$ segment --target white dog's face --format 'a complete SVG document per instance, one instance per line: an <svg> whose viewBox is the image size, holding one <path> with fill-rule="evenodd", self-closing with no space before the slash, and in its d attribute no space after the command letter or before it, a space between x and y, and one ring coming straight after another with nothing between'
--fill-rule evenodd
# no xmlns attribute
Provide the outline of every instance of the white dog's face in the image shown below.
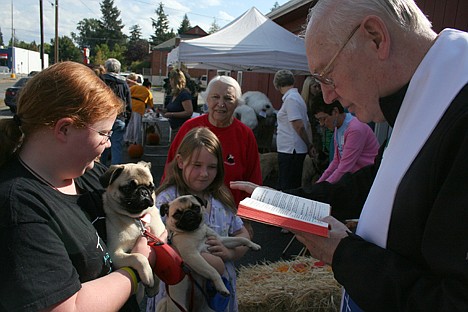
<svg viewBox="0 0 468 312"><path fill-rule="evenodd" d="M167 216L166 221L166 226L168 230L179 232L190 232L198 229L203 222L203 215L205 208L205 203L198 197L190 195L186 195L184 196L180 196L169 203L161 205L160 210L161 216Z"/></svg>
<svg viewBox="0 0 468 312"><path fill-rule="evenodd" d="M251 107L255 110L256 114L264 117L270 115L274 113L274 109L273 106L268 98L264 93L257 91L249 91L245 93L244 93L242 97L244 100L246 105L250 106Z"/></svg>
<svg viewBox="0 0 468 312"><path fill-rule="evenodd" d="M101 184L106 188L107 198L115 202L108 203L107 208L124 215L134 218L140 217L146 213L148 209L154 206L154 191L155 187L150 169L150 163L140 162L137 164L112 165L100 179Z"/></svg>

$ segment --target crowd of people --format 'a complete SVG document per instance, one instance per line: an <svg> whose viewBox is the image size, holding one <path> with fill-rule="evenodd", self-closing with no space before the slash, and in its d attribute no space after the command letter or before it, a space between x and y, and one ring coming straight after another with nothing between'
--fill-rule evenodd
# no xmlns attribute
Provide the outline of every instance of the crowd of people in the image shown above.
<svg viewBox="0 0 468 312"><path fill-rule="evenodd" d="M292 71L279 69L272 82L282 96L282 105L277 114L277 140L279 175L278 188L284 192L332 204L332 215L322 220L329 224L329 237L323 237L290 229L313 256L331 266L336 280L344 287L341 311L466 311L468 307L468 226L466 181L468 144L468 33L448 28L438 34L433 31L430 22L413 0L321 0L310 9L305 36L306 52L311 73L303 85L301 97ZM98 179L110 165L121 163L123 141L141 142L141 116L152 107L151 83L135 84L131 76L126 80L119 75L121 64L114 58L94 70L74 62L57 63L35 75L20 93L17 112L12 119L0 119L0 248L6 252L0 257L0 311L74 310L99 311L140 310L136 295L138 273L131 267L115 268L106 246L105 217L102 206L103 188ZM170 73L171 99L164 114L174 131L162 178L156 191L156 206L166 203L181 195L193 194L207 202L204 222L221 235L255 237L251 224L236 215L236 205L262 183L258 146L253 131L234 117L234 109L242 103L242 91L238 82L230 76L216 76L210 80L202 95L207 107L207 113L193 118L192 96L187 88L184 71L176 69ZM230 283L232 291L225 311L237 312L235 261L247 252L245 246L227 250L216 238L208 238L208 252L204 256ZM315 158L327 148L324 133L331 133L328 148L333 157L316 183L306 189L297 182L305 156ZM154 268L159 260L145 237L140 237L131 252L145 255ZM371 128L371 124L385 121L393 128L390 138L379 144ZM153 312L167 290L162 284L159 295L148 301L147 311ZM343 223L350 218L359 220L356 231L352 231Z"/></svg>

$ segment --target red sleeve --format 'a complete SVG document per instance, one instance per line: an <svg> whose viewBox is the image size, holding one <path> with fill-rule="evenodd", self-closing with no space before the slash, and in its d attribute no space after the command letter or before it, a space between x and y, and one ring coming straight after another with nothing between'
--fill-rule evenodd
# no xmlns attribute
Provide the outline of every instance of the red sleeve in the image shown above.
<svg viewBox="0 0 468 312"><path fill-rule="evenodd" d="M246 180L254 183L260 185L262 185L262 179L260 163L258 148L258 146L255 137L252 132L251 132L249 136L249 143L248 152L250 156L251 154L251 161L248 162L249 166L247 173L250 173Z"/></svg>

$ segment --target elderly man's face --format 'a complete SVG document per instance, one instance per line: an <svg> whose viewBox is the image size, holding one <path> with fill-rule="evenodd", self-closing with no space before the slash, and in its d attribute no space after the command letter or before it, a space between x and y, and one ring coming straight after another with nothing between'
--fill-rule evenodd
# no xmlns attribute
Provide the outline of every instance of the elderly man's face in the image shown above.
<svg viewBox="0 0 468 312"><path fill-rule="evenodd" d="M228 125L232 122L233 114L238 102L236 97L234 88L220 81L216 81L211 87L206 101L207 103L210 122L215 126L224 127Z"/></svg>
<svg viewBox="0 0 468 312"><path fill-rule="evenodd" d="M333 79L333 85L329 85L321 83L321 87L324 99L327 104L337 100L346 108L357 116L357 118L363 122L383 122L384 118L379 105L379 94L378 79L375 79L375 74L373 68L375 55L372 55L371 49L367 49L362 34L362 27L359 27L354 35L354 39L358 42L356 49L347 47L341 51L327 71L322 76ZM345 42L340 45L331 43L328 39L329 34L325 31L316 30L309 28L306 34L306 50L310 72L313 73L321 73L337 52ZM345 41L347 34L343 34L343 41Z"/></svg>

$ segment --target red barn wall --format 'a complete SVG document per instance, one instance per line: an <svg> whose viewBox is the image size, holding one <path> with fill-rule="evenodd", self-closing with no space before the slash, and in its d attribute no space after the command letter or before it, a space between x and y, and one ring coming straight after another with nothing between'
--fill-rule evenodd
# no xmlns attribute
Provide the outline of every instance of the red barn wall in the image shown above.
<svg viewBox="0 0 468 312"><path fill-rule="evenodd" d="M416 0L417 4L428 17L431 21L433 25L433 29L438 32L445 28L454 28L466 31L468 31L468 0Z"/></svg>

